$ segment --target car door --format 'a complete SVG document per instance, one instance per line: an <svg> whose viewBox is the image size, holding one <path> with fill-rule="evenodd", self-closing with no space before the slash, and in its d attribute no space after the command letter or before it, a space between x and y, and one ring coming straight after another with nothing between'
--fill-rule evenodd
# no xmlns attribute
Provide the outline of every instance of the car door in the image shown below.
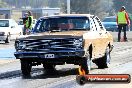
<svg viewBox="0 0 132 88"><path fill-rule="evenodd" d="M91 18L90 23L90 30L91 28L90 34L93 36L90 36L92 43L93 47L93 51L92 54L93 52L92 56L93 58L97 58L100 57L100 49L101 43L100 45L101 41L101 37L98 31L98 26L95 19L93 18Z"/></svg>
<svg viewBox="0 0 132 88"><path fill-rule="evenodd" d="M97 50L101 53L99 53L101 56L104 55L106 47L107 47L107 42L108 38L107 33L100 20L98 17L93 18L95 19L95 22L97 29L98 32L100 37L99 40L99 50Z"/></svg>
<svg viewBox="0 0 132 88"><path fill-rule="evenodd" d="M104 55L104 51L106 44L105 45L104 35L105 37L103 30L102 30L98 21L97 17L94 17L93 20L95 25L96 31L95 29L96 35L98 35L95 40L96 53L95 57L98 58L103 56Z"/></svg>

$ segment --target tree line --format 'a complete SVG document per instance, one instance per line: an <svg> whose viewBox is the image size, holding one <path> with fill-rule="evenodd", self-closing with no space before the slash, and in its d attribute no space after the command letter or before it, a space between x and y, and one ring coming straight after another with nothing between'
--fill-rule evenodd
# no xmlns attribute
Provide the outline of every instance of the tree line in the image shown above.
<svg viewBox="0 0 132 88"><path fill-rule="evenodd" d="M71 5L71 12L80 13L88 13L92 14L97 15L100 17L105 16L112 15L116 14L118 10L119 10L121 6L125 6L128 12L131 13L132 13L131 7L132 9L132 4L131 0L70 0L71 4L70 7ZM43 8L48 7L52 8L57 7L61 8L61 11L64 13L68 12L67 11L67 3L66 1L68 0L0 0L0 8L18 8L18 9L30 7L33 8Z"/></svg>

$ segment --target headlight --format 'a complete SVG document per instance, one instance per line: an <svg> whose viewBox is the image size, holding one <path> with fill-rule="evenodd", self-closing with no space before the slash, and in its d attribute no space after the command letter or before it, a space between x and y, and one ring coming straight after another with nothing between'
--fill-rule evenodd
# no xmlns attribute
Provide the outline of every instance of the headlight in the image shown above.
<svg viewBox="0 0 132 88"><path fill-rule="evenodd" d="M21 41L17 41L16 43L15 41L15 46L16 50L23 49L27 48L26 47L26 43L25 43Z"/></svg>
<svg viewBox="0 0 132 88"><path fill-rule="evenodd" d="M0 32L0 35L3 36L5 35L5 32Z"/></svg>
<svg viewBox="0 0 132 88"><path fill-rule="evenodd" d="M20 42L19 45L20 49L22 49L26 48L26 43L22 42Z"/></svg>
<svg viewBox="0 0 132 88"><path fill-rule="evenodd" d="M83 43L83 39L81 38L79 39L74 39L74 42L73 43L76 48L82 48Z"/></svg>

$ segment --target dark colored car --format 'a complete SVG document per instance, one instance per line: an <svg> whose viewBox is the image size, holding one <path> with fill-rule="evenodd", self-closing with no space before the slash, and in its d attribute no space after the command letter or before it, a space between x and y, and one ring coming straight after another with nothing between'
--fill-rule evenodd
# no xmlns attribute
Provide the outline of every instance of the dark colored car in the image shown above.
<svg viewBox="0 0 132 88"><path fill-rule="evenodd" d="M107 31L113 31L111 32L118 31L118 26L116 20L116 16L112 16L108 17L105 17L103 21L102 22Z"/></svg>
<svg viewBox="0 0 132 88"><path fill-rule="evenodd" d="M16 51L14 54L17 59L20 59L21 63L21 68L23 76L24 75L30 75L31 70L32 66L40 65L43 64L44 69L52 70L55 69L56 64L57 65L62 65L66 63L68 64L72 64L79 65L82 71L83 69L87 75L88 74L91 68L91 62L93 61L98 67L99 68L107 68L110 61L110 53L112 49L113 45L113 39L112 35L108 32L106 30L102 25L101 21L100 20L97 16L95 16L88 14L66 14L64 15L59 15L44 17L40 18L37 22L35 28L34 26L33 34L20 37L15 40L15 47Z"/></svg>

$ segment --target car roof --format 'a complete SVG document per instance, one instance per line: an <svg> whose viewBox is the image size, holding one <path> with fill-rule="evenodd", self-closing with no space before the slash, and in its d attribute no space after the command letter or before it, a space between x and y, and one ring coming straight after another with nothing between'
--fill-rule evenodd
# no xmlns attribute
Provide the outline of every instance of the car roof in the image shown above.
<svg viewBox="0 0 132 88"><path fill-rule="evenodd" d="M12 19L0 19L1 20L14 20Z"/></svg>
<svg viewBox="0 0 132 88"><path fill-rule="evenodd" d="M12 19L0 19L1 20L14 20Z"/></svg>
<svg viewBox="0 0 132 88"><path fill-rule="evenodd" d="M60 15L56 15L46 16L40 17L40 19L43 18L49 18L52 17L50 18L55 17L93 17L95 15L87 14L58 14Z"/></svg>
<svg viewBox="0 0 132 88"><path fill-rule="evenodd" d="M88 17L93 15L87 14L61 14L59 15L53 15L56 16L67 16L65 17L72 16L87 16Z"/></svg>

